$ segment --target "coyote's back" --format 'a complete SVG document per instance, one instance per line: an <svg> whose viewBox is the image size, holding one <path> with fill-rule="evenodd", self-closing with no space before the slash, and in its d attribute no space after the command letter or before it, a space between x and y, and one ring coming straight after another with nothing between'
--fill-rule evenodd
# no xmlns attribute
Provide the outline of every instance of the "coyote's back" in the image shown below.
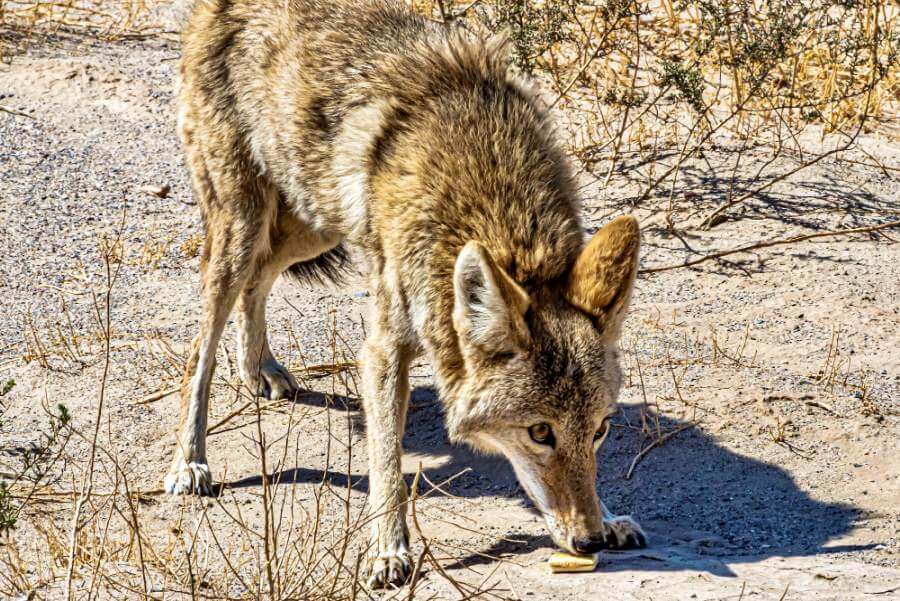
<svg viewBox="0 0 900 601"><path fill-rule="evenodd" d="M349 128L378 128L381 116L375 109L359 114L353 124L344 123L346 116L380 96L377 62L401 55L435 34L433 27L397 3L375 0L370 2L302 0L198 0L185 29L181 69L180 106L187 121L212 121L235 137L242 160L241 167L267 177L299 217L318 230L344 235L359 229L362 207L341 205L340 198L354 184L340 179L341 173L358 167L351 158L363 160L366 149L342 148L352 155L348 160L335 151L338 145L361 144L357 132L341 132ZM219 146L219 133L207 132L210 147Z"/></svg>

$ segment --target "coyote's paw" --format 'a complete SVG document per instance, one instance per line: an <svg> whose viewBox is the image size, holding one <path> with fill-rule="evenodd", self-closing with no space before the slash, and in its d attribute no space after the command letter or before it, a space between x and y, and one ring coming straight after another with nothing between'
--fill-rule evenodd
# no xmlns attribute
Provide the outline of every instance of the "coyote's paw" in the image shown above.
<svg viewBox="0 0 900 601"><path fill-rule="evenodd" d="M638 523L628 515L612 517L604 522L608 532L607 537L608 548L613 549L623 549L642 548L646 546L646 536Z"/></svg>
<svg viewBox="0 0 900 601"><path fill-rule="evenodd" d="M212 494L212 482L210 470L208 464L194 462L186 463L181 461L178 466L173 468L164 479L164 488L167 493L174 495L188 495L193 494L207 496Z"/></svg>
<svg viewBox="0 0 900 601"><path fill-rule="evenodd" d="M274 359L264 361L256 370L247 370L243 378L245 385L256 395L270 400L285 399L293 399L300 390L298 384L292 374L283 366Z"/></svg>
<svg viewBox="0 0 900 601"><path fill-rule="evenodd" d="M379 553L373 560L368 580L369 587L374 589L389 588L398 588L404 585L409 580L412 570L412 558L404 542L393 549Z"/></svg>

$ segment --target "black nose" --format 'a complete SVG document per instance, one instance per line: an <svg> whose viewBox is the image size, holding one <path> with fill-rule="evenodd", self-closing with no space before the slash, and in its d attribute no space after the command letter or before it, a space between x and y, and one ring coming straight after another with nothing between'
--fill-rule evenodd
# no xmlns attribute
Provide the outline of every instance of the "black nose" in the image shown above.
<svg viewBox="0 0 900 601"><path fill-rule="evenodd" d="M578 538L573 541L573 546L575 551L581 554L592 554L598 552L606 547L606 540L604 535L600 534L597 534L586 537Z"/></svg>

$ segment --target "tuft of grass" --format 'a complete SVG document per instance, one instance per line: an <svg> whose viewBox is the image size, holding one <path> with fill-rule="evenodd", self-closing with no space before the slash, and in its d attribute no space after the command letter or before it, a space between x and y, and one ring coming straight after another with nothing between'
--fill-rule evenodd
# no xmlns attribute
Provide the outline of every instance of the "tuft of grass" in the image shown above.
<svg viewBox="0 0 900 601"><path fill-rule="evenodd" d="M54 470L60 463L72 433L71 426L72 417L67 407L60 402L55 411L48 410L48 428L39 432L37 440L24 448L3 450L17 458L17 463L12 466L4 466L0 483L0 534L13 529L18 522L21 514L29 509L34 497L38 490L53 483Z"/></svg>
<svg viewBox="0 0 900 601"><path fill-rule="evenodd" d="M187 238L179 245L179 249L183 256L189 259L197 257L203 242L203 239L201 235L195 233L187 236Z"/></svg>

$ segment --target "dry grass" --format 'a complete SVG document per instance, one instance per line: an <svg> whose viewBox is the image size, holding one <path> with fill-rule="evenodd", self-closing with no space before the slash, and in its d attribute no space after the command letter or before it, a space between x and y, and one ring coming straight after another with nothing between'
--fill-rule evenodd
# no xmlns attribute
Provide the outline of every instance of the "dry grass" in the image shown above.
<svg viewBox="0 0 900 601"><path fill-rule="evenodd" d="M858 144L860 135L875 134L897 141L900 137L900 8L891 0L814 1L810 2L743 0L565 0L553 3L536 0L411 0L414 9L437 21L458 23L477 31L505 32L519 68L540 78L549 104L560 111L570 153L600 186L599 193L636 183L640 189L628 202L663 212L670 231L711 227L736 216L740 206L801 176L806 169L824 160L866 164L894 174L900 166L884 164ZM158 33L161 29L152 22L153 9L169 0L121 0L114 3L85 0L40 1L0 0L0 29L13 34L3 37L20 46L37 33L78 32L104 39ZM713 167L726 181L727 194L712 205L693 202L703 191L681 189L685 168L716 148L728 148L724 162ZM749 182L738 176L750 153L764 150L769 155ZM780 172L781 158L796 163L795 168Z"/></svg>
<svg viewBox="0 0 900 601"><path fill-rule="evenodd" d="M190 259L198 256L203 241L201 236L195 233L187 236L183 242L179 245L179 249L184 257Z"/></svg>

